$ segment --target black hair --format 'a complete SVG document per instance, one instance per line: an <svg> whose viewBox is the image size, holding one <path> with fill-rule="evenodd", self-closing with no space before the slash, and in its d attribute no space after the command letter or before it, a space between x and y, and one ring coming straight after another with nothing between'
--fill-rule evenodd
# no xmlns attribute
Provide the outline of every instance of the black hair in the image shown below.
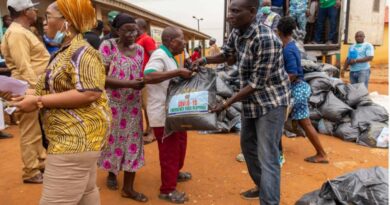
<svg viewBox="0 0 390 205"><path fill-rule="evenodd" d="M8 9L11 17L13 19L20 17L23 13L23 11L19 11L19 12L14 9L13 7L9 6L8 5Z"/></svg>
<svg viewBox="0 0 390 205"><path fill-rule="evenodd" d="M102 32L104 26L103 21L99 20L97 20L97 24L95 28L93 28L100 32Z"/></svg>
<svg viewBox="0 0 390 205"><path fill-rule="evenodd" d="M296 29L297 25L295 21L292 17L288 16L281 18L277 26L278 31L282 33L283 35L287 36L292 35L294 30Z"/></svg>
<svg viewBox="0 0 390 205"><path fill-rule="evenodd" d="M260 5L259 4L259 0L246 0L247 3L249 7L255 7L256 9L257 11Z"/></svg>
<svg viewBox="0 0 390 205"><path fill-rule="evenodd" d="M141 18L137 18L136 21L137 25L141 28L146 31L148 26L148 24L145 20Z"/></svg>

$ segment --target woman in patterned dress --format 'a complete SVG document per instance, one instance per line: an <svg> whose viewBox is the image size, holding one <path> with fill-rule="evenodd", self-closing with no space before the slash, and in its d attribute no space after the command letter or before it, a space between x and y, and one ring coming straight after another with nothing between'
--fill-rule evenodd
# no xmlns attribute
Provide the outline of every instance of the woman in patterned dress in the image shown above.
<svg viewBox="0 0 390 205"><path fill-rule="evenodd" d="M296 24L295 20L291 17L284 17L279 21L278 28L278 32L279 36L283 43L284 47L283 54L284 56L285 68L289 76L291 83L291 93L293 100L293 105L291 115L293 121L298 121L299 125L303 128L309 139L312 144L316 150L316 155L306 158L305 161L313 163L328 163L327 155L322 146L319 139L317 132L313 126L309 117L310 115L308 104L308 101L311 94L311 89L308 83L305 82L303 78L303 70L301 66L301 58L299 50L296 46L292 38L292 34L294 29L296 29Z"/></svg>
<svg viewBox="0 0 390 205"><path fill-rule="evenodd" d="M143 135L140 90L145 86L142 78L143 48L135 43L137 32L135 20L130 16L126 14L120 14L114 19L113 24L119 37L118 39L111 39L103 41L99 49L102 55L107 72L106 89L109 99L112 115L112 129L106 146L102 151L99 161L99 166L110 173L107 178L107 187L112 190L118 190L118 185L116 177L120 171L124 171L124 183L121 196L145 203L148 199L142 194L134 191L133 187L136 171L140 169L144 164Z"/></svg>

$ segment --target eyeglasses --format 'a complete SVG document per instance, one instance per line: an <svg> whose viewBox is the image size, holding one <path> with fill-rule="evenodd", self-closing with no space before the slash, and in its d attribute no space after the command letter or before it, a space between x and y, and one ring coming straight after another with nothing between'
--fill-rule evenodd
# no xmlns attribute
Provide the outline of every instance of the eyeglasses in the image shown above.
<svg viewBox="0 0 390 205"><path fill-rule="evenodd" d="M60 19L65 17L61 16L51 16L51 15L46 13L45 15L45 19L47 23L48 21L48 19L51 18L56 18Z"/></svg>
<svg viewBox="0 0 390 205"><path fill-rule="evenodd" d="M138 31L136 30L131 30L133 31L130 30L120 29L118 30L122 32L126 35L137 36L138 35Z"/></svg>

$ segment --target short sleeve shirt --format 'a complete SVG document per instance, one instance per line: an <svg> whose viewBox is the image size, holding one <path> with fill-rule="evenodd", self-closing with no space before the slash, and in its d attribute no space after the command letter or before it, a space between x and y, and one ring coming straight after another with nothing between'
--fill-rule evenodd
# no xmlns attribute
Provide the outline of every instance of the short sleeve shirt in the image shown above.
<svg viewBox="0 0 390 205"><path fill-rule="evenodd" d="M99 52L93 48L84 40L82 35L78 34L72 41L70 45L59 50L52 58L47 69L38 82L36 88L36 95L41 96L57 93L60 93L76 89L80 92L89 91L93 91L102 92L101 97L93 103L77 108L70 109L58 108L45 108L41 110L44 131L49 141L48 154L58 154L77 153L91 151L100 151L108 134L111 117L111 113L109 109L107 96L104 90L106 76L104 66Z"/></svg>
<svg viewBox="0 0 390 205"><path fill-rule="evenodd" d="M170 80L167 80L157 84L146 84L147 92L147 111L149 122L151 127L164 127L166 118L166 104L167 92ZM144 74L146 75L153 72L164 72L174 70L179 68L178 64L171 52L166 47L162 45L161 47L154 51L145 68Z"/></svg>
<svg viewBox="0 0 390 205"><path fill-rule="evenodd" d="M285 69L289 75L290 74L294 75L298 78L302 80L303 78L303 70L301 66L301 57L300 52L296 45L294 41L292 41L288 43L283 50L284 61L284 65Z"/></svg>
<svg viewBox="0 0 390 205"><path fill-rule="evenodd" d="M143 34L137 38L136 43L141 46L143 47L144 51L144 59L142 67L143 71L144 70L146 65L148 62L150 58L150 56L149 52L156 50L156 43L153 38L148 35L145 33Z"/></svg>
<svg viewBox="0 0 390 205"><path fill-rule="evenodd" d="M320 0L320 8L328 8L336 5L336 0Z"/></svg>
<svg viewBox="0 0 390 205"><path fill-rule="evenodd" d="M358 59L367 57L372 56L374 56L374 48L372 44L365 42L361 44L356 44L352 45L349 49L348 56L349 59ZM363 63L356 63L353 65L351 65L351 71L358 71L370 69L370 64L369 62L365 62Z"/></svg>

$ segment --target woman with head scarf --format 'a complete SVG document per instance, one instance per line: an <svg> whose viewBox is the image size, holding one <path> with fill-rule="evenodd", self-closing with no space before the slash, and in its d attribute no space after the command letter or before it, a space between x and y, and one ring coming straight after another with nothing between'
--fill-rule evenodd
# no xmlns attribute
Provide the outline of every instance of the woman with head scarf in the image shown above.
<svg viewBox="0 0 390 205"><path fill-rule="evenodd" d="M142 70L144 51L142 47L135 43L137 35L137 26L133 17L122 13L117 16L112 23L118 38L106 40L102 42L100 49L107 72L106 89L110 102L113 119L111 132L108 138L108 144L103 150L99 162L99 166L103 169L109 172L107 179L107 187L112 190L118 190L117 176L120 171L124 171L124 181L121 196L129 198L141 202L145 202L148 200L146 196L135 191L133 187L136 171L140 169L144 164L143 133L141 103L141 89L145 86L142 77Z"/></svg>
<svg viewBox="0 0 390 205"><path fill-rule="evenodd" d="M60 49L52 58L45 72L41 77L36 86L36 95L28 95L14 99L16 107L23 112L30 112L40 109L44 132L49 141L48 154L44 176L43 189L40 205L57 204L69 204L100 205L100 198L96 183L96 170L97 161L100 155L100 151L108 133L111 115L108 105L108 100L104 90L105 74L105 69L99 53L84 40L82 34L95 26L95 11L90 0L57 0L48 7L46 12L47 30L47 36L60 44Z"/></svg>

